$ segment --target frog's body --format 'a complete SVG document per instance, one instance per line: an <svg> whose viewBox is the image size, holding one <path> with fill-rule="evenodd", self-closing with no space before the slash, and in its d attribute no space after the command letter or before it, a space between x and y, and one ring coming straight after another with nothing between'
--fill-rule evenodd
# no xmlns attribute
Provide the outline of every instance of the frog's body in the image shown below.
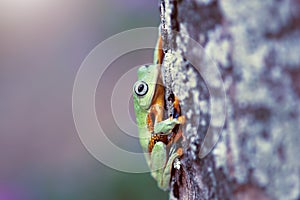
<svg viewBox="0 0 300 200"><path fill-rule="evenodd" d="M164 120L165 94L161 74L160 65L163 58L163 54L161 48L161 39L160 37L156 51L154 61L157 64L141 66L138 70L138 81L135 83L133 95L134 99L134 107L136 115L137 124L139 129L139 136L141 145L145 154L146 160L151 170L151 174L157 181L160 188L165 190L169 188L169 186L171 175L172 164L175 158L182 155L182 150L174 147L174 143L182 136L181 132L178 132L178 126L184 122L184 117L180 116L180 108L178 99L175 96L174 103L174 109L176 114Z"/></svg>

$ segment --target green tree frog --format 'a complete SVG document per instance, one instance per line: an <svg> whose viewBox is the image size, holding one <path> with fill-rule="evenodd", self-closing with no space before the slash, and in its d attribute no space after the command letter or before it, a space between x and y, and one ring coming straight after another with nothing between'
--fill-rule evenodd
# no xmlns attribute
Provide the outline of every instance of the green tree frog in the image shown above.
<svg viewBox="0 0 300 200"><path fill-rule="evenodd" d="M177 143L182 136L180 125L184 123L184 116L181 116L179 102L175 95L173 99L174 115L166 117L165 106L165 92L161 75L161 66L163 55L161 48L161 36L155 53L154 62L158 64L140 66L137 73L138 77L138 81L134 85L133 89L134 107L136 115L136 119L139 131L139 135L140 143L145 154L146 161L151 170L151 174L157 182L159 187L164 190L169 189L172 166L175 158L182 156L182 147L178 148Z"/></svg>

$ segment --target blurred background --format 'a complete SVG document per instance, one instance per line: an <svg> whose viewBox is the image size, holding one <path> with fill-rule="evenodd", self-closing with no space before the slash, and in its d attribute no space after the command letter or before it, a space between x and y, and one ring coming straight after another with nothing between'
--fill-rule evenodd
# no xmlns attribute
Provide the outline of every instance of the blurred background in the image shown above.
<svg viewBox="0 0 300 200"><path fill-rule="evenodd" d="M70 199L75 200L83 199L87 200L106 199L166 199L168 194L157 189L156 183L149 174L130 174L116 171L105 166L92 157L81 143L76 131L72 116L72 88L76 73L84 59L95 46L110 36L129 29L148 26L159 26L159 10L157 1L120 0L37 0L0 0L0 200ZM122 134L117 127L109 124L108 131L113 141L133 151L141 151L137 140L115 140ZM152 50L123 56L123 61L127 66L133 66L130 61L137 59L140 64L152 62ZM107 87L107 94L97 93L97 112L103 115L110 110L102 108L101 96L110 95L109 91L112 87ZM115 81L113 72L122 69L115 65L108 73L105 80L100 82L100 86L113 84L109 80Z"/></svg>

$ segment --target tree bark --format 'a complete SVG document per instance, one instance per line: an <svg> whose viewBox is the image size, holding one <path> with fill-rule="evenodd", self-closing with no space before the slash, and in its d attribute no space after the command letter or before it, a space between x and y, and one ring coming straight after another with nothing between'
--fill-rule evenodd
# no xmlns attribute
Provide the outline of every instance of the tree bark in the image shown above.
<svg viewBox="0 0 300 200"><path fill-rule="evenodd" d="M300 163L299 159L300 145L300 56L300 0L253 0L249 1L227 0L162 0L160 4L161 16L161 30L163 41L163 49L165 53L163 76L167 91L171 91L180 98L182 113L186 116L187 120L183 128L184 139L182 144L184 153L180 161L180 169L173 169L170 194L170 199L300 199ZM222 86L226 94L226 121L217 144L209 154L200 159L201 150L209 125L213 123L211 119L211 96L213 91L209 90L207 79L212 85L217 82L213 77L208 78L195 66L195 62L204 69L210 69L214 62L219 71L223 82ZM189 41L182 34L186 35L202 45L203 50L194 50ZM200 58L192 62L187 58L191 55Z"/></svg>

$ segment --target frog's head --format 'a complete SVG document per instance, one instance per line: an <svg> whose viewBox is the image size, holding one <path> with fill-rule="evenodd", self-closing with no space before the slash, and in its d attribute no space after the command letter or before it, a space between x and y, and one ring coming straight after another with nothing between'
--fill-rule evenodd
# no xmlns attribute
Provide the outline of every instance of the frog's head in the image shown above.
<svg viewBox="0 0 300 200"><path fill-rule="evenodd" d="M142 109L147 110L151 105L154 95L156 87L159 74L159 65L144 65L139 68L137 74L138 72L138 81L134 84L133 89L133 95L136 101Z"/></svg>

